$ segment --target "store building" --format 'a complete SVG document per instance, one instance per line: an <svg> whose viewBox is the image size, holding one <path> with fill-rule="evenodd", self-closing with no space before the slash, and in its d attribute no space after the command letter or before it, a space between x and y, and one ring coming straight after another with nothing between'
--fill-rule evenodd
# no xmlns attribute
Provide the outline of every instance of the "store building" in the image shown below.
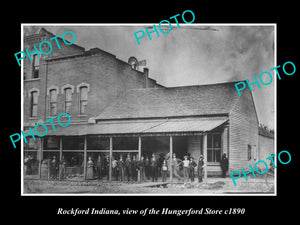
<svg viewBox="0 0 300 225"><path fill-rule="evenodd" d="M229 159L229 172L246 168L255 163L253 155L258 155L258 119L252 95L248 89L239 97L234 86L234 82L193 86L173 87L168 88L158 84L153 79L149 78L149 72L147 68L142 72L135 69L129 63L119 60L113 55L98 49L92 49L86 52L81 46L64 46L71 49L66 53L60 49L56 55L39 59L38 68L36 62L25 61L24 90L24 131L40 122L66 111L71 117L71 125L67 127L56 126L56 131L48 130L48 135L41 139L31 140L24 146L25 157L30 154L35 160L35 173L45 178L42 162L54 156L59 160L63 155L67 162L67 172L70 176L85 177L87 158L92 157L94 161L100 153L108 162L108 179L112 179L111 157L118 159L120 155L150 156L153 152L161 159L167 155L175 154L180 158L187 154L193 156L197 161L201 153L208 163L204 171L205 176L220 176L221 172L220 164L221 154L226 153ZM25 38L26 48L33 44L55 36L42 28L39 33Z"/></svg>

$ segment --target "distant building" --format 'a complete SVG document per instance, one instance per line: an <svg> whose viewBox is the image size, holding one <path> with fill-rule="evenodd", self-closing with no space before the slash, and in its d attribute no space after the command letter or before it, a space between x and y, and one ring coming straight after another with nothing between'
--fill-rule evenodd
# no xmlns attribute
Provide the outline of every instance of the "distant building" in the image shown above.
<svg viewBox="0 0 300 225"><path fill-rule="evenodd" d="M275 153L274 150L274 133L275 132L271 131L265 127L261 126L259 126L259 154L258 158L263 160L272 155Z"/></svg>
<svg viewBox="0 0 300 225"><path fill-rule="evenodd" d="M24 72L24 131L38 123L65 112L71 116L71 125L67 127L56 126L56 132L49 127L47 135L43 138L29 141L25 146L25 155L31 154L36 160L35 173L42 174L39 166L42 161L51 158L55 155L59 160L63 155L67 162L67 172L72 176L85 176L86 160L90 156L95 160L100 153L104 159L108 156L117 158L128 154L140 156L154 153L161 158L169 154L176 153L177 157L182 157L186 154L193 156L197 160L202 153L207 161L207 168L204 174L219 176L221 172L220 161L222 153L227 153L229 160L229 171L239 170L243 168L247 168L258 159L264 159L258 150L259 143L258 120L251 92L247 89L240 98L237 93L233 82L216 84L167 88L159 84L149 76L147 67L141 72L135 69L128 63L118 59L113 55L97 48L86 51L82 47L75 45L65 45L61 42L62 49L53 49L52 53L39 59L35 57L33 63L26 57ZM24 47L30 49L34 44L38 45L41 41L50 39L54 35L42 28L38 33L24 38ZM111 167L107 167L107 173L111 179Z"/></svg>

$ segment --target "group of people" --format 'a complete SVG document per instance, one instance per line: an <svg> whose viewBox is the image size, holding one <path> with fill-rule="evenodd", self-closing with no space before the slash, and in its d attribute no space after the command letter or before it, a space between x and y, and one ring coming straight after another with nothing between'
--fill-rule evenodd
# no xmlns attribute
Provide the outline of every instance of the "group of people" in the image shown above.
<svg viewBox="0 0 300 225"><path fill-rule="evenodd" d="M172 170L173 177L177 178L180 183L182 180L182 174L184 178L184 182L193 181L195 180L195 172L197 172L199 182L202 182L202 178L204 163L204 159L201 154L199 158L197 163L192 156L184 156L183 160L177 157L175 153L173 153L171 161L169 154L157 157L154 153L150 156L152 157L146 156L147 157L141 156L139 160L136 155L127 154L126 159L121 154L118 159L116 157L112 157L111 164L112 172L112 176L113 180L120 181L126 181L128 182L141 180L139 181L143 182L147 180L152 180L152 182L158 181L158 177L161 176L163 182L166 182L167 178ZM110 162L109 157L104 157L99 154L97 160L93 161L92 157L88 157L86 173L86 179L91 180L96 178L100 180L104 178L103 174L103 170L108 167ZM108 170L106 169L107 180L108 178Z"/></svg>
<svg viewBox="0 0 300 225"><path fill-rule="evenodd" d="M96 160L89 156L86 165L86 179L89 180L99 179L97 180L109 179L109 168L111 163L112 180L124 182L137 181L144 182L151 179L153 183L159 180L158 179L161 175L162 182L166 182L169 176L171 171L174 178L177 178L179 182L194 182L197 175L199 183L203 181L204 158L201 154L197 161L191 155L186 155L181 159L177 157L174 152L170 161L170 154L165 155L161 154L158 156L154 154L150 156L142 156L138 159L137 155L128 153L125 158L121 153L118 158L113 156L110 162L109 155L103 155L99 154ZM59 161L55 156L47 160L44 160L43 163L47 163L49 167L49 178L55 180L64 180L66 177L66 161L63 155ZM222 177L225 177L228 170L228 159L224 153L221 160ZM28 164L29 158L25 160L25 164Z"/></svg>
<svg viewBox="0 0 300 225"><path fill-rule="evenodd" d="M58 180L56 179L62 180L66 179L66 163L67 165L65 158L64 160L64 156L59 160L55 157L57 156L53 156L52 158L48 160L45 160L41 163L48 163L49 167L49 178L53 180Z"/></svg>

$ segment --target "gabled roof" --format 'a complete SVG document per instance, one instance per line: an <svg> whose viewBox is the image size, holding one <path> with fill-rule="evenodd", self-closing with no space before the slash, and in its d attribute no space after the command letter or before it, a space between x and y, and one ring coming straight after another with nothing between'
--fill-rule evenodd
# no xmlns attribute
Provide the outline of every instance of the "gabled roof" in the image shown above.
<svg viewBox="0 0 300 225"><path fill-rule="evenodd" d="M189 86L165 88L137 89L128 90L124 92L101 113L96 118L96 120L132 119L143 118L164 118L177 117L196 116L213 115L228 114L239 97L234 85L237 82L229 82L227 83L211 84L207 85Z"/></svg>

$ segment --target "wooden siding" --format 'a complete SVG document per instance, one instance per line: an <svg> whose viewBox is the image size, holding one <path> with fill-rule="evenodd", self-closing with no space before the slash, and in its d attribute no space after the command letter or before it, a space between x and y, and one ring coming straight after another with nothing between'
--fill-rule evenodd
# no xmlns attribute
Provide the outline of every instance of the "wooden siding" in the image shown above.
<svg viewBox="0 0 300 225"><path fill-rule="evenodd" d="M190 153L195 159L197 163L200 156L200 154L203 154L203 135L196 135L194 136L189 136L188 139L188 153ZM229 129L227 125L225 125L213 131L210 132L212 133L217 132L221 132L221 155L224 153L229 154L229 149L228 151L229 144L228 139L229 141ZM220 163L216 163L208 162L207 165L207 172L208 176L220 177L222 173Z"/></svg>
<svg viewBox="0 0 300 225"><path fill-rule="evenodd" d="M203 154L202 145L202 135L197 135L195 136L189 136L188 139L188 153L190 153L192 157L193 156L196 161L198 161L200 154Z"/></svg>
<svg viewBox="0 0 300 225"><path fill-rule="evenodd" d="M274 138L264 136L260 135L259 134L259 139L258 156L258 160L264 160L268 157L273 154L275 154Z"/></svg>
<svg viewBox="0 0 300 225"><path fill-rule="evenodd" d="M229 132L229 172L236 170L241 170L243 167L245 171L249 170L249 164L254 164L253 156L251 160L248 160L248 145L250 145L256 149L258 148L258 120L255 107L252 96L251 92L248 90L243 93L243 94L236 102L229 114L230 123Z"/></svg>

